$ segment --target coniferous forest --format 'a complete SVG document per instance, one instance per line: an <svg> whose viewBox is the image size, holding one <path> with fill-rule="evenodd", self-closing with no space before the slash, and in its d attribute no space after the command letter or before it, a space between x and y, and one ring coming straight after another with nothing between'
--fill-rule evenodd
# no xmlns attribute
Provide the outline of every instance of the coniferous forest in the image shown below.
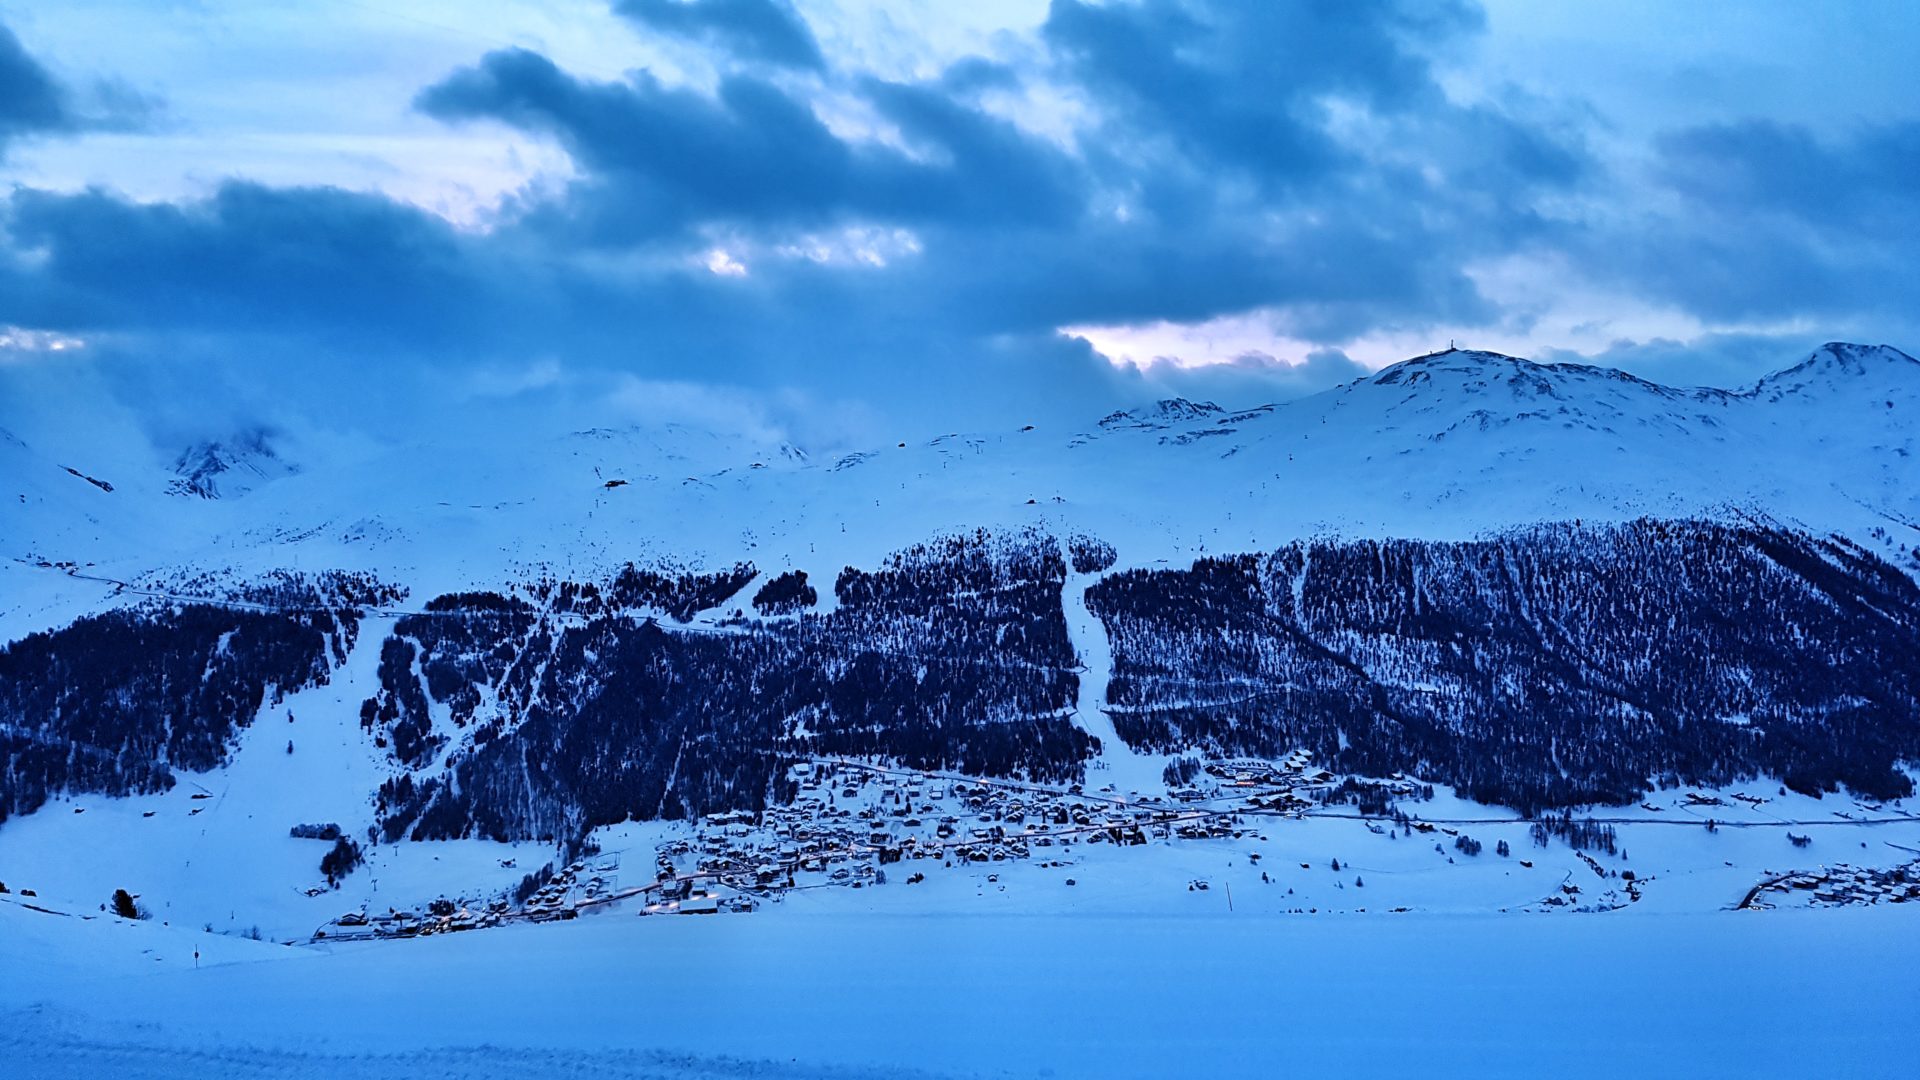
<svg viewBox="0 0 1920 1080"><path fill-rule="evenodd" d="M1920 592L1906 575L1857 547L1774 528L1644 520L1617 526L1548 525L1475 542L1358 541L1300 543L1269 554L1203 559L1184 571L1123 571L1091 589L1088 603L1108 626L1115 654L1109 696L1119 734L1136 747L1165 751L1197 748L1226 755L1283 753L1304 746L1334 770L1382 776L1398 770L1455 786L1474 799L1534 812L1567 804L1632 802L1654 784L1724 784L1764 773L1806 793L1846 786L1870 797L1905 796L1912 785L1895 764L1920 758Z"/></svg>
<svg viewBox="0 0 1920 1080"><path fill-rule="evenodd" d="M813 754L881 758L914 767L1053 780L1076 778L1094 745L1068 714L1077 685L1059 597L1066 569L1055 541L1043 535L995 536L982 532L901 551L872 572L847 567L836 579L837 610L776 623L735 623L703 632L667 629L649 617L613 605L583 620L552 620L493 604L484 619L403 621L389 647L411 635L422 638L425 693L454 707L455 722L485 725L441 774L402 774L378 793L387 837L568 838L599 824L761 808L791 795L784 787L788 766ZM419 740L401 741L409 701L423 692L404 665L385 666L377 720L397 701L394 751L409 765L419 762ZM719 605L732 593L684 589Z"/></svg>
<svg viewBox="0 0 1920 1080"><path fill-rule="evenodd" d="M1920 760L1920 591L1907 575L1851 544L1768 526L1646 520L1611 526L1546 525L1474 541L1313 541L1171 569L1109 571L1087 591L1114 650L1108 703L1121 739L1148 752L1278 756L1303 746L1334 771L1378 777L1399 771L1532 813L1581 804L1630 802L1659 784L1720 785L1766 775L1807 793L1846 788L1873 798L1908 794L1902 764ZM1073 715L1079 667L1061 605L1068 572L1102 573L1117 553L1097 538L980 532L941 538L837 575L828 612L800 572L763 580L749 563L702 575L627 567L603 583L543 580L440 596L395 617L377 648L377 684L357 719L394 774L372 797L385 837L576 838L598 824L761 808L788 798L787 766L811 756L847 756L995 776L1074 781L1100 747ZM170 788L175 769L206 770L224 764L238 732L277 695L327 681L353 648L367 608L399 604L406 590L336 575L322 589L296 577L243 588L228 602L156 604L106 612L0 647L0 816L29 812L61 792L139 793ZM740 617L744 596L766 619Z"/></svg>
<svg viewBox="0 0 1920 1080"><path fill-rule="evenodd" d="M123 609L83 618L55 632L33 634L0 649L0 818L33 811L62 792L147 793L172 788L175 768L200 771L221 765L236 731L251 722L269 695L326 682L333 662L343 660L359 632L355 611L304 607L281 613L206 604Z"/></svg>

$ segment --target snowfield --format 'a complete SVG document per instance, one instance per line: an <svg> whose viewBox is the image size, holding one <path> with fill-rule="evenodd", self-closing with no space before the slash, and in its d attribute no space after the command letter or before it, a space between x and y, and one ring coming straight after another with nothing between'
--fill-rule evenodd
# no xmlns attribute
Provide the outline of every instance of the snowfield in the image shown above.
<svg viewBox="0 0 1920 1080"><path fill-rule="evenodd" d="M1622 1073L1706 1078L1768 1076L1801 1069L1832 1077L1904 1076L1915 1032L1911 1003L1920 986L1920 908L1591 918L1431 916L1301 918L1215 913L1072 916L851 915L689 919L589 917L570 924L392 943L295 949L99 919L83 923L0 904L0 1057L10 1076L302 1076L1043 1077L1318 1074L1348 1076L1619 1077ZM196 971L191 947L208 947Z"/></svg>

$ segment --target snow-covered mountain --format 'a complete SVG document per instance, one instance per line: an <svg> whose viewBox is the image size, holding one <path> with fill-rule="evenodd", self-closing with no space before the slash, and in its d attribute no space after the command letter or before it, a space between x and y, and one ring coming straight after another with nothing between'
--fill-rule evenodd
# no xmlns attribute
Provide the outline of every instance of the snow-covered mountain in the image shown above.
<svg viewBox="0 0 1920 1080"><path fill-rule="evenodd" d="M262 837L318 821L385 845L462 837L570 842L611 826L779 806L796 797L789 767L820 757L1058 785L1106 777L1122 791L1165 793L1188 762L1309 753L1341 774L1415 776L1530 813L1589 803L1629 804L1662 786L1767 780L1812 795L1844 787L1875 799L1905 795L1920 746L1920 592L1912 579L1920 537L1920 363L1895 349L1835 344L1745 390L1672 389L1615 371L1458 350L1416 358L1311 398L1237 408L1173 399L1092 419L1085 426L911 435L865 449L810 454L777 436L745 439L674 425L529 434L487 430L469 438L283 461L264 438L198 447L167 468L134 459L55 463L16 438L0 438L8 487L0 555L0 744L8 779L0 814L44 816L47 802L87 794L150 796L213 777L255 792ZM285 761L235 749L286 734Z"/></svg>
<svg viewBox="0 0 1920 1080"><path fill-rule="evenodd" d="M256 429L241 433L230 440L200 442L182 451L172 466L176 477L167 487L170 494L208 499L239 497L264 484L299 471L297 466L279 457L266 432Z"/></svg>
<svg viewBox="0 0 1920 1080"><path fill-rule="evenodd" d="M1744 391L1666 388L1617 371L1458 351L1412 359L1340 388L1288 403L1235 409L1175 400L1091 421L1083 430L1028 428L900 437L876 447L812 456L775 438L753 444L680 426L552 433L479 432L464 441L406 445L292 471L268 467L262 455L208 447L188 471L222 492L244 471L255 490L239 502L155 499L186 478L131 461L74 464L116 485L111 495L40 462L11 466L5 555L96 563L120 580L180 567L250 576L290 566L368 570L428 593L456 590L543 566L573 577L607 573L632 560L713 569L745 560L829 576L948 530L1039 528L1096 535L1117 546L1123 565L1156 565L1205 553L1268 549L1305 535L1386 536L1456 539L1545 520L1755 514L1864 540L1876 527L1903 538L1920 512L1913 453L1920 399L1920 364L1896 349L1835 344ZM26 609L0 610L0 635L46 625Z"/></svg>

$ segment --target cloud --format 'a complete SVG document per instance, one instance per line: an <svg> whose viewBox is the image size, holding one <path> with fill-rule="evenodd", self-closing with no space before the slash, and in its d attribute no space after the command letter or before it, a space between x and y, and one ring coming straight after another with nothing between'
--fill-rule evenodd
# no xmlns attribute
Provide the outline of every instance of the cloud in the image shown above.
<svg viewBox="0 0 1920 1080"><path fill-rule="evenodd" d="M1532 309L1489 285L1488 265L1552 268L1532 294L1603 294L1673 310L1714 333L1694 365L1644 331L1600 356L1690 382L1718 379L1817 320L1906 320L1917 262L1899 241L1917 232L1912 124L1823 132L1763 121L1684 128L1646 146L1645 169L1606 157L1590 110L1498 85L1458 94L1438 66L1471 52L1485 29L1477 7L1454 3L1243 4L1219 0L1055 1L1041 27L935 69L887 77L826 61L805 22L784 3L628 1L623 17L731 56L709 85L649 71L590 77L523 47L485 52L417 92L414 119L553 143L571 159L570 179L527 187L472 229L375 192L226 180L197 198L142 203L105 189L61 193L20 187L0 202L0 326L82 339L104 375L154 400L201 402L229 383L230 412L298 406L363 425L538 403L556 418L588 410L614 386L709 388L698 400L757 416L754 425L884 436L919 426L1006 423L1006 417L1082 419L1117 403L1170 393L1244 401L1296 396L1356 377L1368 344L1524 325ZM1070 329L1231 324L1270 328L1274 342L1227 346L1228 362L1196 371L1189 355L1118 370ZM1849 335L1823 323L1815 340Z"/></svg>
<svg viewBox="0 0 1920 1080"><path fill-rule="evenodd" d="M1908 238L1920 234L1920 192L1909 179L1920 166L1920 122L1872 125L1817 134L1804 126L1755 120L1687 128L1667 133L1657 140L1651 180L1675 211L1627 214L1587 234L1577 245L1586 266L1598 278L1645 295L1660 296L1707 320L1727 322L1819 321L1829 327L1827 338L1866 324L1914 330L1912 297L1920 294L1920 264Z"/></svg>
<svg viewBox="0 0 1920 1080"><path fill-rule="evenodd" d="M1055 0L1042 33L1067 71L1106 107L1111 128L1142 144L1163 143L1182 155L1236 168L1266 187L1306 182L1354 163L1350 151L1325 127L1323 109L1329 96L1381 114L1439 101L1427 64L1405 42L1416 33L1436 41L1452 38L1476 24L1472 8L1449 2L1424 8L1370 0L1349 5L1202 3L1149 0L1140 4L1098 6L1076 0Z"/></svg>
<svg viewBox="0 0 1920 1080"><path fill-rule="evenodd" d="M491 319L512 304L486 294L492 252L432 214L378 196L327 189L276 188L233 180L199 202L141 204L98 189L68 195L20 188L4 204L4 225L14 249L12 262L0 264L0 279L14 286L0 291L0 322L86 331L188 331L207 334L307 333L330 336L345 344L381 341L434 346L449 340L502 329Z"/></svg>
<svg viewBox="0 0 1920 1080"><path fill-rule="evenodd" d="M1581 182L1580 147L1494 105L1449 103L1417 48L1475 32L1470 10L1375 3L1325 9L1163 2L1097 8L1062 0L1029 48L1006 57L967 57L928 77L888 79L813 65L841 120L829 125L814 85L747 69L724 72L710 89L672 84L643 71L615 81L583 77L528 49L495 50L419 92L416 110L448 124L497 124L558 142L574 163L573 181L522 192L480 233L374 194L228 181L200 200L139 204L101 189L63 195L22 189L4 204L10 251L0 251L0 323L113 339L116 356L144 347L194 359L175 374L294 386L316 407L363 416L312 372L360 380L390 396L427 395L453 363L511 371L540 356L585 379L597 372L852 405L854 412L946 424L1078 416L1154 389L1058 331L1064 326L1196 321L1256 312L1292 338L1324 346L1377 326L1495 318L1463 264L1545 232L1529 199ZM772 8L710 4L625 5L623 14L705 36L745 56L738 29ZM1327 360L1295 365L1244 361L1219 374L1278 397L1329 382ZM1084 101L1082 121L1068 140L1023 126L1023 105L1037 96Z"/></svg>
<svg viewBox="0 0 1920 1080"><path fill-rule="evenodd" d="M1210 400L1232 408L1292 399L1335 387L1368 375L1370 370L1337 349L1318 349L1309 352L1300 362L1289 362L1258 351L1245 352L1225 362L1193 366L1162 357L1133 369L1141 386L1157 396L1180 396L1198 400Z"/></svg>
<svg viewBox="0 0 1920 1080"><path fill-rule="evenodd" d="M141 126L158 107L156 102L117 83L105 81L91 87L86 95L77 94L27 51L16 35L6 25L0 25L0 161L4 160L11 143L24 137L74 134L91 130L125 130Z"/></svg>
<svg viewBox="0 0 1920 1080"><path fill-rule="evenodd" d="M72 113L67 91L54 78L49 71L31 56L11 30L0 24L0 155L4 155L10 141L24 135L71 132L79 127L79 118Z"/></svg>
<svg viewBox="0 0 1920 1080"><path fill-rule="evenodd" d="M1911 179L1920 173L1920 121L1867 126L1839 136L1822 138L1804 126L1749 119L1740 123L1696 127L1669 133L1658 140L1661 173L1668 184L1698 204L1718 210L1786 218L1815 227L1869 234L1890 221L1911 222L1920 212L1920 194Z"/></svg>
<svg viewBox="0 0 1920 1080"><path fill-rule="evenodd" d="M724 76L713 95L667 86L643 72L624 82L596 82L572 77L538 54L517 49L497 52L421 92L416 105L428 114L447 121L493 120L558 138L585 174L560 201L529 206L526 222L597 246L638 244L688 234L714 224L807 229L848 221L976 223L1054 218L1073 212L1073 168L1060 152L929 87L868 81L860 89L879 114L942 159L931 162L875 140L849 140L833 133L805 100L754 75Z"/></svg>
<svg viewBox="0 0 1920 1080"><path fill-rule="evenodd" d="M1603 350L1584 353L1570 350L1549 349L1532 358L1545 363L1587 363L1624 370L1651 381L1677 387L1701 386L1732 390L1744 389L1767 375L1799 362L1828 339L1818 334L1785 332L1777 334L1741 333L1715 333L1684 341L1662 338L1616 341Z"/></svg>
<svg viewBox="0 0 1920 1080"><path fill-rule="evenodd" d="M782 0L615 0L614 11L648 29L705 43L722 49L742 59L792 68L821 70L825 65L819 46L804 19Z"/></svg>
<svg viewBox="0 0 1920 1080"><path fill-rule="evenodd" d="M1006 408L1054 414L1111 402L1113 385L1084 347L985 331L979 321L897 281L863 290L858 279L878 272L799 260L744 278L716 275L700 264L567 260L538 235L463 233L432 214L369 194L231 182L196 202L140 204L99 190L68 194L17 190L0 216L14 249L0 262L0 326L59 329L89 342L81 362L180 429L196 413L228 417L257 409L256 421L298 426L281 412L297 408L328 423L398 432L469 423L475 372L549 358L570 376L510 386L494 378L492 400L526 405L559 383L590 404L597 380L626 374L660 382L698 382L812 405L880 416L872 405L890 403L888 433L941 419L994 422ZM579 409L543 406L532 414L562 420Z"/></svg>

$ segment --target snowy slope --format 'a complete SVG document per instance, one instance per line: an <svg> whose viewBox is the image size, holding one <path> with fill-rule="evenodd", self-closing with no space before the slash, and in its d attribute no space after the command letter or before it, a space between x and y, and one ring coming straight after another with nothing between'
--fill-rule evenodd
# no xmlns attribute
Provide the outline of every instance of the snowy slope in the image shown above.
<svg viewBox="0 0 1920 1080"><path fill-rule="evenodd" d="M78 615L133 602L149 592L204 589L206 575L239 584L273 571L365 570L412 590L411 611L442 592L500 588L541 574L602 582L624 563L701 571L752 560L764 575L805 569L831 612L835 575L947 531L1036 527L1052 537L1096 536L1117 548L1116 569L1185 565L1198 555L1272 550L1302 536L1461 538L1545 520L1668 517L1768 518L1817 533L1838 532L1909 568L1920 511L1920 473L1911 454L1920 412L1920 363L1891 348L1834 345L1742 392L1666 388L1613 371L1461 351L1422 357L1302 401L1238 409L1174 400L1090 420L1083 429L924 434L856 452L810 453L773 438L744 441L682 426L523 433L475 432L465 440L300 458L299 470L250 469L245 497L181 498L167 494L176 472L126 455L79 470L114 485L110 493L17 439L1 436L0 641L71 623ZM329 680L262 708L223 766L154 796L73 796L0 827L0 880L31 880L71 910L86 910L123 883L150 893L163 918L231 933L262 924L271 936L298 937L350 907L414 906L448 889L502 890L545 856L543 846L462 842L379 845L343 892L315 895L320 844L288 837L290 823L337 822L355 836L376 822L369 794L396 769L359 726L358 704L376 694L384 622L370 618L357 646ZM1068 636L1081 665L1074 723L1102 741L1088 783L1151 791L1167 759L1129 751L1100 707L1112 661L1105 631L1083 598L1100 573L1071 573L1061 598ZM1413 863L1414 849L1391 848L1369 902L1444 911L1500 909L1539 894L1480 864L1466 874ZM1718 908L1761 872L1785 866L1778 835L1706 851L1694 834L1671 848L1653 826L1634 852L1673 852L1668 881L1707 868L1711 885L1677 894L1676 909ZM1349 856L1355 823L1311 821L1288 835L1302 862ZM1125 889L1131 871L1090 858L1080 872L1114 884L1085 903L1121 912L1166 901ZM925 894L885 889L881 905L986 892L977 877L934 877ZM1316 878L1299 902L1343 910L1359 906L1344 883ZM1157 886L1211 871L1182 848L1158 864ZM650 822L607 839L644 853L675 826ZM1058 911L1054 895L1020 902L1026 911ZM1833 815L1821 806L1795 805L1790 820ZM1583 872L1561 849L1553 874ZM450 731L445 704L433 702L434 725ZM1920 846L1906 825L1885 839ZM717 631L710 611L692 629Z"/></svg>
<svg viewBox="0 0 1920 1080"><path fill-rule="evenodd" d="M379 945L293 950L136 925L58 919L0 904L0 967L35 977L0 981L0 1058L30 1077L653 1077L669 1080L747 1078L1256 1076L1282 1072L1346 1076L1617 1077L1624 1066L1655 1075L1730 1080L1803 1069L1825 1076L1874 1077L1905 1074L1920 940L1913 910L1570 919L1421 916L1318 918L1237 914L966 918L936 915L680 920L603 917L570 924ZM197 971L186 954L195 945L208 949Z"/></svg>
<svg viewBox="0 0 1920 1080"><path fill-rule="evenodd" d="M1084 431L1031 429L900 436L899 444L815 456L773 439L757 446L683 427L516 434L477 432L463 442L394 446L374 454L308 463L237 500L155 499L167 476L132 469L111 497L7 444L7 476L14 484L0 555L96 562L118 580L186 568L256 575L275 568L372 570L423 595L520 578L533 566L584 579L631 561L707 569L750 559L766 572L805 568L817 581L946 530L1041 525L1056 533L1087 532L1117 545L1121 567L1177 562L1201 553L1268 549L1311 534L1460 538L1538 520L1761 515L1866 542L1878 527L1894 535L1875 546L1899 561L1920 518L1920 469L1912 455L1920 406L1920 363L1892 348L1834 345L1743 392L1670 389L1614 371L1460 351L1413 359L1346 386L1286 404L1234 410L1176 400L1090 422ZM18 608L0 616L0 637L58 622Z"/></svg>
<svg viewBox="0 0 1920 1080"><path fill-rule="evenodd" d="M256 488L299 471L298 466L282 457L272 444L266 432L257 429L241 433L230 440L201 442L182 451L173 464L174 479L167 485L170 494L209 499L240 497Z"/></svg>
<svg viewBox="0 0 1920 1080"><path fill-rule="evenodd" d="M16 558L51 551L83 551L91 558L101 552L124 551L115 544L115 537L137 513L142 497L125 489L124 476L116 483L117 470L110 473L91 461L70 465L52 459L5 428L0 428L0 509L0 535L5 538L9 555Z"/></svg>

